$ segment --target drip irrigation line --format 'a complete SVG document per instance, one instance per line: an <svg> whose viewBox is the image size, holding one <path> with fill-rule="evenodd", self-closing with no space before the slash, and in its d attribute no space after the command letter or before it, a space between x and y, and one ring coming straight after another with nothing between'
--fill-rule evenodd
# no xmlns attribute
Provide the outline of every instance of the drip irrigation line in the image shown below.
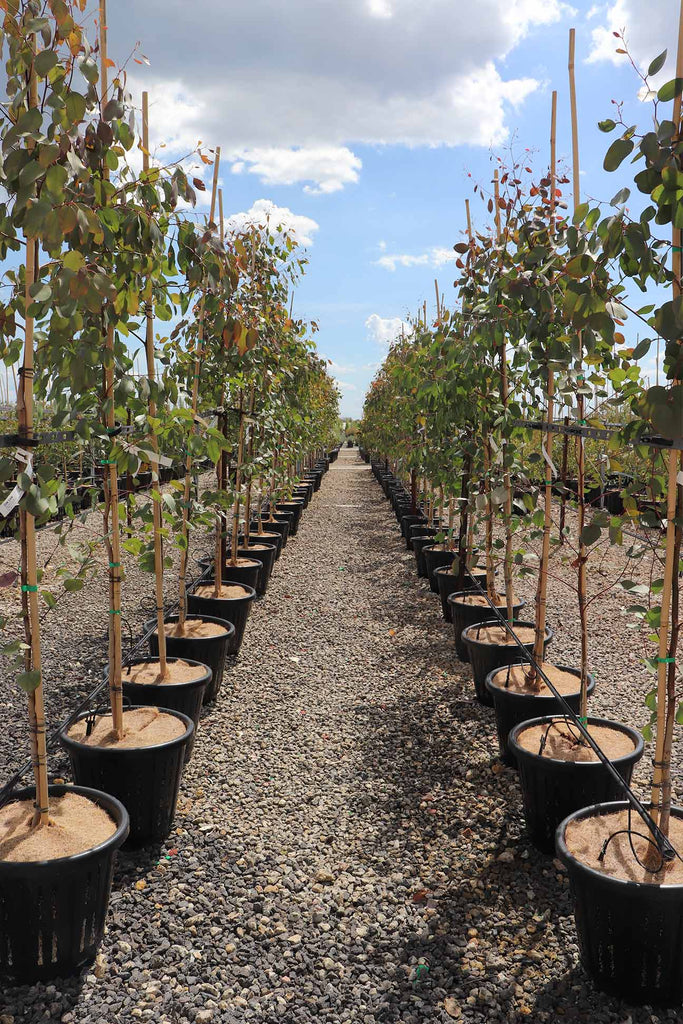
<svg viewBox="0 0 683 1024"><path fill-rule="evenodd" d="M103 679L57 727L49 733L46 739L47 752L53 751L57 745L59 734L68 729L83 712L90 708L100 695L108 687L108 681L105 670L103 674ZM0 807L7 803L16 787L24 778L32 768L33 763L30 759L22 768L18 770L0 790ZM122 661L122 667L127 667L144 647L157 628L155 623L135 642ZM206 579L211 570L210 564L190 584L187 589L190 593ZM177 612L179 608L179 602L175 601L164 613L164 618Z"/></svg>
<svg viewBox="0 0 683 1024"><path fill-rule="evenodd" d="M467 568L466 570L475 591L484 596L494 616L512 638L525 659L542 679L564 710L564 716L569 718L615 781L624 792L629 802L644 822L653 837L663 861L670 862L677 858L682 859L669 840L662 832L631 788L610 761L582 723L579 716L560 693L535 659L533 653L529 652L519 639L512 626L490 599L486 591Z"/></svg>

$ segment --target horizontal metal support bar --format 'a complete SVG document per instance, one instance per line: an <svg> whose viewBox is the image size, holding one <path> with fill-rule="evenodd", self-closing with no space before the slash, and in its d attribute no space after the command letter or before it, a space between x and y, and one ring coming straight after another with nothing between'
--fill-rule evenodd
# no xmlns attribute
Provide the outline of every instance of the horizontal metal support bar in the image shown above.
<svg viewBox="0 0 683 1024"><path fill-rule="evenodd" d="M621 427L620 425L610 428L599 428L587 426L581 426L575 423L566 424L559 422L548 423L544 421L532 421L520 419L511 420L511 426L551 433L609 441ZM629 446L645 446L663 449L683 450L683 437L669 439L656 435L647 434L626 442Z"/></svg>

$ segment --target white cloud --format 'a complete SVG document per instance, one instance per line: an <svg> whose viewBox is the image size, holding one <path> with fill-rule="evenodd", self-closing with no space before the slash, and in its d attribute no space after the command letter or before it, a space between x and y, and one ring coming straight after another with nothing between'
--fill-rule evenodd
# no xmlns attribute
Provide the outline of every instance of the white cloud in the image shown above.
<svg viewBox="0 0 683 1024"><path fill-rule="evenodd" d="M247 172L258 176L265 185L292 185L302 182L313 182L304 186L304 191L314 194L327 194L341 190L348 184L358 183L362 161L347 147L319 146L315 147L288 148L276 147L249 149L236 153L231 169L236 174Z"/></svg>
<svg viewBox="0 0 683 1024"><path fill-rule="evenodd" d="M455 254L452 249L434 247L424 253L418 254L387 254L382 256L374 262L374 264L394 273L397 267L428 266L439 267L456 259Z"/></svg>
<svg viewBox="0 0 683 1024"><path fill-rule="evenodd" d="M131 17L154 70L144 81L151 94L152 137L166 140L169 149L188 152L198 139L223 146L224 154L265 180L304 181L312 189L331 190L354 180L353 144L486 145L506 139L508 106L521 103L539 85L532 77L508 78L503 69L508 55L530 34L561 19L569 9L559 0L483 0L468 6L448 0L286 0L252 0L247 4L225 4L225 0L203 0L202 23L211 27L200 48L188 48L186 10L181 0L148 0L144 5L122 0L109 15L111 53L128 53ZM303 168L315 150L337 149L337 160ZM178 75L177 53L183 53L182 77ZM225 50L226 36L232 40L228 57ZM255 159L246 161L240 154L251 152Z"/></svg>
<svg viewBox="0 0 683 1024"><path fill-rule="evenodd" d="M289 208L276 206L272 201L265 199L259 199L253 205L249 211L233 214L225 219L225 229L227 233L240 232L252 226L267 226L272 231L283 230L292 233L303 247L313 245L313 236L319 229L317 222L311 218L293 213Z"/></svg>
<svg viewBox="0 0 683 1024"><path fill-rule="evenodd" d="M617 48L623 48L621 42L612 33L624 31L627 44L637 64L645 71L651 61L668 46L669 51L667 64L654 81L659 84L673 77L675 73L675 41L677 34L679 11L679 0L615 0L601 9L602 23L592 30L592 46L588 62L608 61L614 64L622 64L626 59L623 54L616 54Z"/></svg>
<svg viewBox="0 0 683 1024"><path fill-rule="evenodd" d="M381 347L386 348L399 338L404 331L406 335L412 334L412 326L398 317L383 318L376 314L372 314L365 322L368 339Z"/></svg>
<svg viewBox="0 0 683 1024"><path fill-rule="evenodd" d="M352 393L358 391L358 388L352 383L335 378L338 386L342 392L347 392Z"/></svg>

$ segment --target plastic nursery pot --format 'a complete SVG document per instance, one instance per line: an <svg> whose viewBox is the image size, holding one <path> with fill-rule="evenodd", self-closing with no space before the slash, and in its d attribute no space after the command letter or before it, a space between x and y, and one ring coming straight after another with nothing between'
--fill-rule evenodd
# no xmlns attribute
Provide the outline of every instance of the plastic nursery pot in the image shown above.
<svg viewBox="0 0 683 1024"><path fill-rule="evenodd" d="M410 543L415 556L416 570L419 578L427 578L428 574L424 554L424 548L433 543L433 538L438 531L434 528L421 527L426 532L419 532L412 535Z"/></svg>
<svg viewBox="0 0 683 1024"><path fill-rule="evenodd" d="M238 558L256 558L262 563L262 568L258 575L256 589L258 596L263 596L266 592L268 584L273 568L277 552L277 545L269 544L255 537L251 539L249 548L242 546L238 549Z"/></svg>
<svg viewBox="0 0 683 1024"><path fill-rule="evenodd" d="M198 618L203 622L213 623L223 628L225 632L210 636L177 636L172 634L166 638L167 656L179 658L192 663L196 662L206 665L212 673L203 693L203 705L208 704L216 700L222 684L226 657L234 637L235 629L234 625L226 619L205 615L191 617L190 622ZM150 620L145 625L145 631L154 630L148 639L151 654L158 657L158 635L156 631L156 620ZM177 623L179 615L169 615L164 619L168 623ZM165 707L174 705L164 704ZM198 720L193 718L196 725Z"/></svg>
<svg viewBox="0 0 683 1024"><path fill-rule="evenodd" d="M314 492L319 490L322 478L322 473L317 473L312 471L304 475L304 480L307 480L313 484Z"/></svg>
<svg viewBox="0 0 683 1024"><path fill-rule="evenodd" d="M430 584L430 588L433 593L438 593L438 584L434 575L437 568L450 566L456 556L457 552L440 545L428 545L423 548L423 555Z"/></svg>
<svg viewBox="0 0 683 1024"><path fill-rule="evenodd" d="M281 538L281 550L283 550L286 546L290 528L290 519L287 517L279 518L276 516L272 522L269 518L264 518L263 522L264 530L269 532L278 533Z"/></svg>
<svg viewBox="0 0 683 1024"><path fill-rule="evenodd" d="M194 734L194 723L189 717L177 711L161 708L163 712L181 720L186 729L179 737L164 743L147 747L125 748L91 746L69 737L65 729L60 732L59 740L69 756L73 776L77 784L99 789L114 796L124 804L130 816L130 831L126 846L135 847L163 841L171 830L187 747ZM78 716L74 723L88 717L86 712Z"/></svg>
<svg viewBox="0 0 683 1024"><path fill-rule="evenodd" d="M414 524L426 524L426 517L420 513L410 513L402 516L400 519L401 534L406 541L406 546L410 551L410 540L408 532L410 526Z"/></svg>
<svg viewBox="0 0 683 1024"><path fill-rule="evenodd" d="M116 852L127 838L129 831L129 815L122 802L107 793L80 786L50 785L50 798L74 793L90 800L110 815L117 829L111 836L99 845L76 855L46 861L28 862L0 861L0 974L7 975L24 984L75 974L85 965L93 961L102 940L111 887ZM36 790L27 788L16 792L11 800L34 800Z"/></svg>
<svg viewBox="0 0 683 1024"><path fill-rule="evenodd" d="M557 855L567 868L573 897L576 928L582 966L597 988L630 1003L660 1006L680 1006L683 1000L683 884L656 885L619 879L583 864L566 847L566 830L570 823L624 810L629 806L623 801L587 806L567 817L558 827L556 835ZM683 819L683 808L672 807L672 818ZM643 823L634 827L641 832L647 832Z"/></svg>
<svg viewBox="0 0 683 1024"><path fill-rule="evenodd" d="M485 680L485 687L495 709L500 758L508 765L514 765L516 751L511 751L508 741L509 735L515 726L527 720L541 716L561 715L563 710L561 702L551 694L521 693L506 686L512 663L508 663L504 668L495 670L488 674ZM577 678L575 691L564 695L567 702L573 711L578 713L580 705L580 670L559 665L554 667ZM587 691L589 697L594 692L596 683L593 675L589 672ZM562 815L555 823L555 828L559 821L566 815ZM523 660L518 657L517 664Z"/></svg>
<svg viewBox="0 0 683 1024"><path fill-rule="evenodd" d="M196 728L187 746L186 761L190 760L196 737L196 730L207 687L211 680L211 668L199 659L191 660L182 656L172 656L169 651L168 664L181 657L190 664L199 666L204 669L202 676L189 682L140 684L126 678L126 665L123 669L123 696L130 699L131 704L157 707L178 711L190 718ZM128 663L129 666L150 662L148 658L138 658ZM158 643L157 650L152 652L155 658L158 656ZM155 642L158 637L154 634Z"/></svg>
<svg viewBox="0 0 683 1024"><path fill-rule="evenodd" d="M303 509L303 502L293 499L288 501L276 503L276 509L281 512L286 512L293 513L293 519L290 526L290 536L295 536L297 535Z"/></svg>
<svg viewBox="0 0 683 1024"><path fill-rule="evenodd" d="M487 706L492 706L493 701L485 686L486 677L497 668L518 663L523 660L519 646L513 642L506 644L489 644L477 638L477 632L482 628L499 625L498 619L489 619L467 626L462 632L462 638L467 648L473 673L476 696L479 702ZM513 620L514 628L526 627L533 630L535 626L534 622ZM554 635L548 626L545 631L544 652ZM532 640L522 645L528 653L532 653L534 644Z"/></svg>
<svg viewBox="0 0 683 1024"><path fill-rule="evenodd" d="M240 651L252 603L256 597L256 592L254 588L240 584L243 594L233 597L226 597L202 596L195 593L188 594L188 611L201 617L209 616L228 621L236 630L229 640L227 654L236 656ZM203 585L213 586L214 580L206 580Z"/></svg>
<svg viewBox="0 0 683 1024"><path fill-rule="evenodd" d="M282 535L275 531L267 530L265 523L263 533L258 534L258 522L253 522L250 528L250 544L263 542L267 544L272 545L276 548L275 560L277 561L280 557L282 548ZM241 532L239 538L240 547L243 547L245 538Z"/></svg>
<svg viewBox="0 0 683 1024"><path fill-rule="evenodd" d="M492 612L488 604L474 603L468 603L466 599L471 598L475 595L472 590L453 591L447 598L447 602L450 609L457 655L460 660L466 663L470 661L469 648L463 637L463 631L469 626L481 622L483 618L487 619ZM517 616L526 603L522 600L513 604L513 618ZM507 606L503 604L497 606L503 618L507 618ZM518 655L520 650L516 648ZM485 588L485 578L483 582Z"/></svg>
<svg viewBox="0 0 683 1024"><path fill-rule="evenodd" d="M468 574L465 574L464 590L459 585L459 575L451 572L451 565L439 567L433 572L441 602L443 618L446 622L451 622L451 607L448 601L449 595L459 592L472 591L476 589ZM484 589L486 584L486 573L473 573L475 579ZM457 639L460 643L459 634Z"/></svg>
<svg viewBox="0 0 683 1024"><path fill-rule="evenodd" d="M508 744L517 763L523 798L526 827L533 844L544 853L553 854L557 827L566 817L587 806L617 800L623 795L623 789L599 760L579 762L568 761L541 755L522 746L520 739L528 729L540 726L545 730L556 722L561 726L566 719L550 715L521 722L512 729L508 738ZM630 783L634 766L642 758L644 746L642 736L634 729L621 723L589 715L588 725L607 727L628 737L633 743L632 752L611 759L611 763L625 782Z"/></svg>
<svg viewBox="0 0 683 1024"><path fill-rule="evenodd" d="M238 562L243 564L230 565L229 546L228 555L223 567L222 578L223 582L229 582L241 584L255 589L258 581L262 566L262 562L254 557L244 560L238 553ZM214 558L210 555L203 555L196 559L197 563L202 570L213 568Z"/></svg>
<svg viewBox="0 0 683 1024"><path fill-rule="evenodd" d="M303 498L304 502L304 508L308 508L309 503L313 495L313 485L309 482L305 482L297 485L294 489L294 495Z"/></svg>
<svg viewBox="0 0 683 1024"><path fill-rule="evenodd" d="M434 520L431 525L427 521L425 516L424 520L417 523L411 524L408 527L406 539L409 540L409 546L412 547L412 541L415 536L425 536L423 535L435 536L438 531L438 524Z"/></svg>

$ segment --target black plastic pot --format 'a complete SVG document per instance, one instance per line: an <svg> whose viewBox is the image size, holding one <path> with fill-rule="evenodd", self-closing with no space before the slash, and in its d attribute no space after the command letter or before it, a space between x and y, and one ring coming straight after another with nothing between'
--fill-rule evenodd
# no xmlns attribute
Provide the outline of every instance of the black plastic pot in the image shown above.
<svg viewBox="0 0 683 1024"><path fill-rule="evenodd" d="M520 649L516 643L501 645L486 644L476 639L477 627L500 625L497 619L488 619L466 627L462 632L462 637L467 649L472 667L476 695L480 703L492 707L492 699L485 686L486 677L497 668L518 663L522 660ZM534 622L515 620L513 626L535 628ZM544 648L544 652L553 637L552 630L547 627ZM533 652L533 640L523 645L529 653Z"/></svg>
<svg viewBox="0 0 683 1024"><path fill-rule="evenodd" d="M93 961L102 940L110 893L116 853L129 835L129 815L122 803L110 794L79 786L51 785L48 790L51 798L73 793L91 800L111 816L116 826L114 834L98 846L73 856L38 862L0 862L0 972L24 984L77 974L82 967ZM34 800L35 789L21 789L14 794L13 800Z"/></svg>
<svg viewBox="0 0 683 1024"><path fill-rule="evenodd" d="M229 544L228 547L228 558L223 566L222 581L226 583L235 583L255 589L260 575L263 563L250 555L250 565L230 565ZM202 555L195 560L201 569L205 570L210 567L213 569L214 559L212 555Z"/></svg>
<svg viewBox="0 0 683 1024"><path fill-rule="evenodd" d="M282 540L282 534L274 530L268 530L264 522L264 532L258 535L258 523L254 522L251 526L250 533L250 544L262 541L265 543L275 546L276 550L275 558L276 562L280 557L283 545ZM244 535L240 533L239 538L240 546L243 546L244 539Z"/></svg>
<svg viewBox="0 0 683 1024"><path fill-rule="evenodd" d="M428 574L424 554L424 549L433 543L433 538L436 534L436 529L424 527L425 533L420 532L412 535L410 543L415 556L416 568L417 574L419 578L427 578Z"/></svg>
<svg viewBox="0 0 683 1024"><path fill-rule="evenodd" d="M549 726L556 719L551 715L520 722L509 733L508 744L517 763L522 790L527 831L534 845L544 853L553 854L557 827L565 818L584 807L620 799L624 791L600 761L574 763L541 756L522 747L519 742L520 735L530 726ZM642 758L644 746L642 736L635 729L617 722L591 716L587 719L589 725L609 726L629 736L635 745L631 753L612 760L612 764L626 782L630 783L634 766Z"/></svg>
<svg viewBox="0 0 683 1024"><path fill-rule="evenodd" d="M261 541L256 538L252 538L254 546L250 546L250 548L240 547L238 550L238 557L243 558L250 558L255 557L261 562L262 568L257 578L256 591L259 596L263 596L266 592L277 554L277 549L276 545L266 543Z"/></svg>
<svg viewBox="0 0 683 1024"><path fill-rule="evenodd" d="M304 508L307 508L313 495L313 484L309 482L304 482L297 485L294 489L294 494L296 498L298 496L304 499Z"/></svg>
<svg viewBox="0 0 683 1024"><path fill-rule="evenodd" d="M502 671L497 669L487 675L485 682L485 688L491 699L495 710L500 757L508 765L515 765L515 754L510 750L508 739L510 732L520 723L542 716L550 716L563 713L561 702L551 694L541 695L511 691L505 687L507 672L506 667ZM580 670L563 666L556 667L577 677L577 688L575 693L565 695L565 699L574 712L578 713L580 705ZM588 680L588 696L592 695L596 685L593 675L589 673ZM559 821L566 815L562 815L555 823L555 828ZM523 659L519 658L518 663Z"/></svg>
<svg viewBox="0 0 683 1024"><path fill-rule="evenodd" d="M206 684L203 696L203 705L208 704L216 700L222 684L225 662L230 646L234 641L235 627L229 620L207 615L189 617L200 618L205 622L211 622L224 628L226 633L210 637L166 636L167 656L204 664L209 668L211 675ZM152 656L158 656L158 636L156 631L150 635L148 641ZM145 624L145 630L155 629L157 620L151 620ZM168 615L164 621L177 623L178 615ZM185 712L197 723L199 712L198 708L196 720L189 711ZM164 703L165 707L176 706ZM184 710L178 706L177 710Z"/></svg>
<svg viewBox="0 0 683 1024"><path fill-rule="evenodd" d="M463 631L469 626L488 619L491 613L490 607L477 604L467 604L462 602L462 598L471 597L474 592L471 590L455 591L448 596L447 601L451 614L456 650L459 659L467 664L470 660L469 649L463 638ZM513 604L513 617L517 615L525 605L524 600ZM503 617L507 618L507 605L502 605L498 607ZM485 587L485 577L483 583Z"/></svg>
<svg viewBox="0 0 683 1024"><path fill-rule="evenodd" d="M410 541L409 546L412 547L412 541L414 537L424 535L435 536L437 532L439 532L437 523L434 520L430 526L425 517L423 521L409 525L407 533L407 539Z"/></svg>
<svg viewBox="0 0 683 1024"><path fill-rule="evenodd" d="M564 836L569 822L626 809L626 801L594 805L581 809L564 820L557 829L556 842L557 855L567 867L572 891L581 963L596 987L631 1004L647 1004L657 1006L680 1006L683 1000L683 885L654 885L616 879L582 864L568 851ZM683 818L683 809L674 806L671 811L673 818Z"/></svg>
<svg viewBox="0 0 683 1024"><path fill-rule="evenodd" d="M401 533L406 542L406 547L410 550L410 540L408 532L409 527L414 524L426 524L426 517L421 513L408 513L410 514L403 515L400 520Z"/></svg>
<svg viewBox="0 0 683 1024"><path fill-rule="evenodd" d="M254 588L242 585L245 592L243 597L227 598L217 598L210 596L200 596L194 593L188 594L188 611L202 617L206 616L228 621L235 627L235 632L229 639L227 654L236 656L240 651L251 606L256 597L256 592ZM206 585L212 585L214 581L208 580Z"/></svg>
<svg viewBox="0 0 683 1024"><path fill-rule="evenodd" d="M112 794L124 804L130 816L130 832L126 846L135 847L163 841L171 830L187 747L194 733L194 724L189 717L171 709L161 709L178 718L185 724L185 732L175 739L155 746L125 749L91 746L70 738L65 731L60 732L59 741L68 753L75 782ZM86 712L78 716L78 721L89 716Z"/></svg>
<svg viewBox="0 0 683 1024"><path fill-rule="evenodd" d="M449 567L456 556L457 552L453 550L441 550L441 545L435 546L428 545L424 547L422 553L424 558L431 591L438 594L438 583L434 575L437 568L445 567Z"/></svg>
<svg viewBox="0 0 683 1024"><path fill-rule="evenodd" d="M190 760L196 737L196 729L207 686L211 680L211 667L197 659L185 659L183 655L173 657L169 651L168 661L171 662L180 657L192 664L200 665L206 670L201 678L189 682L174 684L139 684L126 679L124 667L123 686L124 697L130 698L131 704L138 706L151 706L178 711L190 718L194 722L195 730L186 748L186 761ZM149 662L148 658L137 658L128 664L132 665ZM153 655L158 655L158 651L151 650ZM156 633L153 640L157 640Z"/></svg>
<svg viewBox="0 0 683 1024"><path fill-rule="evenodd" d="M449 595L458 592L464 592L458 585L460 575L451 573L450 566L443 566L436 569L434 573L441 602L443 618L446 622L451 622L451 607L448 601ZM474 577L484 588L486 584L486 573L473 573ZM469 588L470 593L476 589L469 576L465 574L465 592Z"/></svg>
<svg viewBox="0 0 683 1024"><path fill-rule="evenodd" d="M290 526L290 536L295 536L297 535L303 508L303 502L298 500L293 499L288 501L276 503L276 509L281 512L287 512L294 515Z"/></svg>
<svg viewBox="0 0 683 1024"><path fill-rule="evenodd" d="M285 549L289 535L291 519L287 516L283 517L275 515L275 521L264 518L263 523L265 530L279 533L282 539L281 549Z"/></svg>

